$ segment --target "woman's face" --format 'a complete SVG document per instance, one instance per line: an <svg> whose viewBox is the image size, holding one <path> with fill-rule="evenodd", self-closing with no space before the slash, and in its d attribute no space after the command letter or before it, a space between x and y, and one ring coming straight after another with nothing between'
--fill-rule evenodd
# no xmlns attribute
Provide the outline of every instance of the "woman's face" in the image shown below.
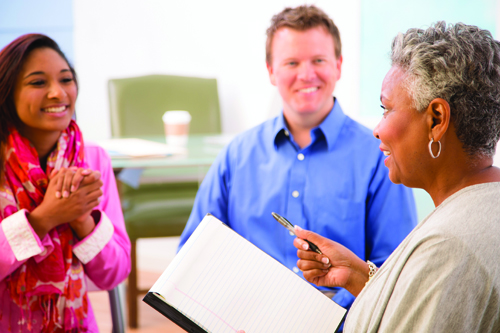
<svg viewBox="0 0 500 333"><path fill-rule="evenodd" d="M412 99L401 83L405 73L398 67L392 67L386 76L382 84L381 99L382 106L384 110L383 118L374 130L374 135L381 140L380 148L386 157L385 164L389 169L389 177L393 183L397 184L401 183L407 186L414 187L419 187L419 179L422 179L423 164L426 160L424 153L428 155L427 146L428 142L427 135L427 127L425 113L418 112L412 105Z"/></svg>
<svg viewBox="0 0 500 333"><path fill-rule="evenodd" d="M66 61L53 49L45 47L33 50L26 59L17 80L14 92L14 101L17 113L22 123L21 133L27 137L40 139L40 135L54 134L59 135L69 124L74 112L77 90L73 75Z"/></svg>

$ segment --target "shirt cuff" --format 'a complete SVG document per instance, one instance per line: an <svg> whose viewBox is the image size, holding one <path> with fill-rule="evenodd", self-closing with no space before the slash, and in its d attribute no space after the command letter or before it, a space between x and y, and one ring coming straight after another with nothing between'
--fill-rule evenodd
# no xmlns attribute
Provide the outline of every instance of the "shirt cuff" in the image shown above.
<svg viewBox="0 0 500 333"><path fill-rule="evenodd" d="M23 209L9 216L2 221L1 226L8 242L17 260L22 261L42 253L44 249L39 239L36 235L26 216L27 211Z"/></svg>
<svg viewBox="0 0 500 333"><path fill-rule="evenodd" d="M91 233L85 238L75 246L73 248L73 252L80 261L84 264L86 264L92 260L107 244L111 239L113 235L114 231L114 227L112 223L105 213L101 210L101 218L99 222Z"/></svg>

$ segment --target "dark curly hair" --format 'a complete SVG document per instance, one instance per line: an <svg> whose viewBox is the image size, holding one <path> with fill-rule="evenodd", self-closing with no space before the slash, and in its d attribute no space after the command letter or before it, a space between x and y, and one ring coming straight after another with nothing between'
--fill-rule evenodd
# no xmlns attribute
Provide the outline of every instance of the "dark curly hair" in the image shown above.
<svg viewBox="0 0 500 333"><path fill-rule="evenodd" d="M483 156L492 157L500 137L500 43L494 40L490 32L471 25L461 23L446 25L445 21L439 21L427 29L409 29L405 34L401 33L393 39L391 57L392 65L400 67L405 73L405 87L413 100L414 107L420 111L424 111L434 98L442 98L449 103L451 110L451 120L455 127L457 135L467 153L472 156Z"/></svg>

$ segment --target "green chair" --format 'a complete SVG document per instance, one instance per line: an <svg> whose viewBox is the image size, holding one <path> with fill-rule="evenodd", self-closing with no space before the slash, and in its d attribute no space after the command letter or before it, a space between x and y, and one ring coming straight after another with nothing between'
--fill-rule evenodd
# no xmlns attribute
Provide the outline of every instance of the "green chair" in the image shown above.
<svg viewBox="0 0 500 333"><path fill-rule="evenodd" d="M162 116L166 110L188 110L192 117L190 125L190 134L216 134L221 132L220 116L217 83L215 79L161 75L144 76L120 79L113 79L108 81L112 136L116 138L121 137L139 137L164 136ZM189 174L194 174L200 170L148 169L142 173L139 188L133 188L123 183L119 183L121 200L127 231L131 240L131 258L132 266L127 288L128 318L129 326L135 329L138 325L138 296L147 292L138 288L137 281L136 242L138 238L179 236L182 232L191 211L199 183L199 174L189 178ZM178 175L180 180L172 182ZM162 178L166 181L157 181Z"/></svg>
<svg viewBox="0 0 500 333"><path fill-rule="evenodd" d="M129 137L159 135L164 135L164 130L161 118L164 112L170 110L185 110L191 112L192 120L190 124L190 133L220 133L221 129L219 103L216 79L210 79L163 75L151 75L131 78L109 80L109 90L112 137Z"/></svg>

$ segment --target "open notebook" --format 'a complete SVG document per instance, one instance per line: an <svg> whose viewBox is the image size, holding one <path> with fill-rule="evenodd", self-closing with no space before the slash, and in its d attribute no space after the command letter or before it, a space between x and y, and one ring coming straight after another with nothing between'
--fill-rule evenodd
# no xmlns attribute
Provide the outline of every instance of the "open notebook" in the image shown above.
<svg viewBox="0 0 500 333"><path fill-rule="evenodd" d="M345 310L286 267L245 239L211 215L207 215L145 297L144 301L189 332L222 332L233 333L243 329L246 333L267 332L335 332L345 315Z"/></svg>

